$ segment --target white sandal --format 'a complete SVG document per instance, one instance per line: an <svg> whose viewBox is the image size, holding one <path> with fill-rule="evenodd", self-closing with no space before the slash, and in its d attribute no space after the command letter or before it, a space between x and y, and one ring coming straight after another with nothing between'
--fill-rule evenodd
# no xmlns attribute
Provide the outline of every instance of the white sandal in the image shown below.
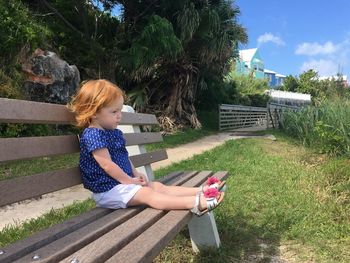
<svg viewBox="0 0 350 263"><path fill-rule="evenodd" d="M195 204L193 208L190 211L198 216L201 216L206 213L214 209L222 202L224 196L224 192L220 192L220 196L218 200L216 197L206 198L206 200L207 208L203 210L199 210L199 206L201 195L203 195L199 191L196 195L195 200Z"/></svg>

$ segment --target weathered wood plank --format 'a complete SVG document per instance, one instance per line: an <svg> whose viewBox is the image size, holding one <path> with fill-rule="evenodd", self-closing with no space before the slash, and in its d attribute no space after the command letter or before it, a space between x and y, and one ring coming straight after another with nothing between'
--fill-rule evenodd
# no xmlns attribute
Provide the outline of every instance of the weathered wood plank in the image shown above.
<svg viewBox="0 0 350 263"><path fill-rule="evenodd" d="M28 123L67 124L75 122L74 115L63 105L53 104L37 102L20 100L12 99L0 98L0 122L9 123Z"/></svg>
<svg viewBox="0 0 350 263"><path fill-rule="evenodd" d="M74 246L75 242L79 241L85 242L84 239L89 239L88 234L92 231L87 227L84 235L80 230L80 236L75 235L76 239L75 241L72 236L69 237L70 243L63 237L76 231L106 215L114 211L115 210L100 208L95 208L91 210L73 218L44 230L40 231L25 239L19 241L2 249L5 253L0 256L0 262L6 263L14 261L30 253L45 246L45 250L37 251L35 253L40 252L42 259L44 259L46 255L57 255L57 247L61 249L59 255L66 253L65 251L71 251ZM186 172L188 173L181 172L174 172L160 179L161 182L165 183L172 182L173 185L176 180L179 185L184 182L183 178L190 179L195 173ZM50 244L52 243L57 240L61 240L51 245ZM96 225L91 228L95 229ZM115 213L113 217L116 217ZM61 256L62 259L65 256Z"/></svg>
<svg viewBox="0 0 350 263"><path fill-rule="evenodd" d="M81 183L81 178L80 171L78 167L65 169L33 175L16 178L0 181L0 206L24 200L30 198L37 197L52 192L76 185ZM165 150L158 151L132 156L130 158L135 167L139 167L168 158Z"/></svg>
<svg viewBox="0 0 350 263"><path fill-rule="evenodd" d="M143 207L115 210L96 220L62 237L63 242L60 242L61 239L54 241L48 245L31 252L22 258L16 259L18 260L13 262L31 262L34 255L40 256L40 260L36 260L39 262L58 262L59 258L62 258L69 255L71 253L97 239L98 237L107 233L119 225L124 223L144 209ZM64 246L65 250L63 252L61 246Z"/></svg>
<svg viewBox="0 0 350 263"><path fill-rule="evenodd" d="M90 262L105 262L109 258L117 251L130 242L138 236L144 232L153 224L163 216L166 212L161 210L151 209L153 208L148 208L143 211L127 221L122 224L111 230L103 236L90 243L78 251L59 262L70 262L75 259L81 262L89 263ZM133 249L137 250L140 248L135 248ZM127 259L125 262L129 262Z"/></svg>
<svg viewBox="0 0 350 263"><path fill-rule="evenodd" d="M56 136L34 137L12 138L0 138L0 162L27 159L40 157L44 156L48 156L80 152L78 137L74 135L68 135L66 136Z"/></svg>
<svg viewBox="0 0 350 263"><path fill-rule="evenodd" d="M142 133L124 133L124 137L126 140L126 146L137 145L142 145L152 143L162 142L163 140L161 133L157 132L158 133L149 132L146 132Z"/></svg>
<svg viewBox="0 0 350 263"><path fill-rule="evenodd" d="M28 137L16 138L0 138L0 162L17 160L28 159L47 156L76 153L80 151L79 141L77 135L65 135L61 136ZM145 133L127 133L123 135L126 140L126 146L147 144L149 143L162 142L162 137L160 133Z"/></svg>
<svg viewBox="0 0 350 263"><path fill-rule="evenodd" d="M6 247L1 249L5 252L0 255L0 263L11 263L18 259L39 248L76 230L112 212L114 210L99 208L95 208L91 210L78 216L72 218L60 224L55 225L47 229L38 232L25 239L19 241Z"/></svg>
<svg viewBox="0 0 350 263"><path fill-rule="evenodd" d="M131 156L130 155L130 159L134 166L137 167L143 166L149 164L169 158L168 157L166 151L167 150L160 150L152 152L137 155Z"/></svg>
<svg viewBox="0 0 350 263"><path fill-rule="evenodd" d="M181 210L177 211L173 210L168 213L151 227L148 229L141 235L127 245L120 251L110 258L106 262L110 263L119 262L128 262L132 263L141 262L151 262L183 228L189 221L193 215L188 211ZM189 186L203 176L201 182L202 184L211 173L207 170L206 172L202 172L191 180L184 184L184 186ZM221 180L225 179L229 174L226 172L220 172L213 175Z"/></svg>
<svg viewBox="0 0 350 263"><path fill-rule="evenodd" d="M164 248L188 223L192 217L191 213L185 210L179 210L177 211L172 211L162 218L155 224L146 230L143 234L139 236L117 253L104 262L109 263L119 263L125 262L132 263L137 262L141 263L151 262ZM93 262L92 260L87 262Z"/></svg>
<svg viewBox="0 0 350 263"><path fill-rule="evenodd" d="M76 185L81 183L80 169L77 167L72 168L43 173L30 176L26 176L2 181L0 181L0 206L24 200L30 198L41 196L41 195L59 190Z"/></svg>
<svg viewBox="0 0 350 263"><path fill-rule="evenodd" d="M73 231L67 235L57 240L53 240L50 244L46 244L43 247L39 248L35 251L31 251L31 254L26 256L25 258L21 258L21 261L26 262L29 258L35 254L40 255L41 259L40 263L41 262L56 262L69 255L81 248L97 239L99 237L112 230L112 228L117 227L121 224L126 221L125 218L126 215L130 218L135 215L134 212L132 214L123 214L130 209L122 209L118 212L110 215L105 219L102 218L73 232ZM182 171L179 175L177 172L169 175L172 177L176 177L178 179L174 185L179 185L193 177L195 173L189 172L185 174ZM124 218L122 222L122 218ZM141 212L142 210L138 211Z"/></svg>
<svg viewBox="0 0 350 263"><path fill-rule="evenodd" d="M65 105L19 100L14 99L0 98L0 123L30 123L53 124L73 124L75 121L74 114L67 109ZM158 123L155 115L147 114L123 112L121 122L122 125L128 124L137 125L157 125Z"/></svg>
<svg viewBox="0 0 350 263"><path fill-rule="evenodd" d="M80 262L103 262L112 256L117 251L130 242L138 236L143 236L149 227L157 221L161 217L165 215L164 211L147 208L143 212L119 227L107 233L103 236L61 261L62 262L71 262L72 259L76 259ZM199 186L211 173L209 170L198 174L183 184L185 186ZM158 232L153 232L153 236L158 236ZM129 259L123 262L131 262Z"/></svg>

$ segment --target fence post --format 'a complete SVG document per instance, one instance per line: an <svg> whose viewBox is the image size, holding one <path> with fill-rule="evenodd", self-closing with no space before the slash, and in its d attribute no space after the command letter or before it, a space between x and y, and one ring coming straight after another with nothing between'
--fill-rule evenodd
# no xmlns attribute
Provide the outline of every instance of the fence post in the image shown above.
<svg viewBox="0 0 350 263"><path fill-rule="evenodd" d="M219 114L219 131L221 131L221 105L218 105L218 110L219 112L218 116Z"/></svg>
<svg viewBox="0 0 350 263"><path fill-rule="evenodd" d="M270 123L269 111L270 109L269 110L270 106L270 105L271 104L267 103L266 107L267 113L266 111L267 115L267 118L266 116L267 120L267 129L269 129Z"/></svg>

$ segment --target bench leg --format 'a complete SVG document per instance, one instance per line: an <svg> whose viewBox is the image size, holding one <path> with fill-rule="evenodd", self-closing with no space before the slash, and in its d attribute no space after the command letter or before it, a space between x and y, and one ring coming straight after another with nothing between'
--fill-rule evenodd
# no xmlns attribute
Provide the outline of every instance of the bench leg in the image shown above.
<svg viewBox="0 0 350 263"><path fill-rule="evenodd" d="M205 214L200 217L193 215L188 225L192 246L192 247L195 252L199 252L202 249L210 247L213 248L218 248L220 245L220 239L217 228L216 223L213 212L210 212Z"/></svg>

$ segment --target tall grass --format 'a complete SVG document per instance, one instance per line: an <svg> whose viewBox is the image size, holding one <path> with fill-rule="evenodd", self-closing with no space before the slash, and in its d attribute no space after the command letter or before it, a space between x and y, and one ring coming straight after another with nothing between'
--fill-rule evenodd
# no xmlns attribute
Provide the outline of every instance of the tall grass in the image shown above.
<svg viewBox="0 0 350 263"><path fill-rule="evenodd" d="M298 111L286 111L283 116L281 128L288 134L301 140L304 145L313 147L324 153L338 156L342 155L350 157L350 101L335 101L333 102L325 102L317 107L311 106Z"/></svg>

